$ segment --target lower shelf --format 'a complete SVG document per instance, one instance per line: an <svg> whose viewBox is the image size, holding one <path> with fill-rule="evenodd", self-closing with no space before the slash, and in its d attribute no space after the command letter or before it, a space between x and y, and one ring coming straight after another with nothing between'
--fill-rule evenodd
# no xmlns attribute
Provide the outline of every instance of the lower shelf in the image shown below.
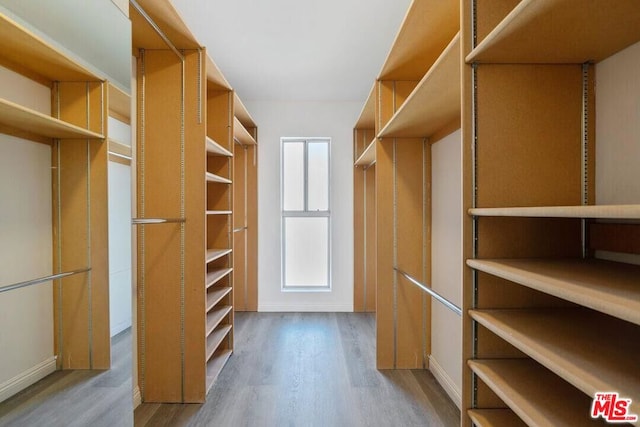
<svg viewBox="0 0 640 427"><path fill-rule="evenodd" d="M207 367L206 388L207 392L208 392L217 378L219 374L228 360L232 353L232 350L221 350L221 351L214 353L213 357L207 362Z"/></svg>
<svg viewBox="0 0 640 427"><path fill-rule="evenodd" d="M468 414L475 426L480 427L526 427L526 425L518 416L508 409L483 409L481 410L469 410Z"/></svg>
<svg viewBox="0 0 640 427"><path fill-rule="evenodd" d="M222 325L214 330L207 338L207 347L206 360L209 361L213 356L215 352L218 348L222 342L227 336L232 329L232 325Z"/></svg>
<svg viewBox="0 0 640 427"><path fill-rule="evenodd" d="M532 360L528 359L493 359L491 360L469 360L468 364L474 373L528 425L539 426L571 427L578 426L603 425L590 417L591 398Z"/></svg>
<svg viewBox="0 0 640 427"><path fill-rule="evenodd" d="M221 306L223 307L215 308L208 312L206 318L206 335L209 336L226 316L231 312L232 308L231 306Z"/></svg>

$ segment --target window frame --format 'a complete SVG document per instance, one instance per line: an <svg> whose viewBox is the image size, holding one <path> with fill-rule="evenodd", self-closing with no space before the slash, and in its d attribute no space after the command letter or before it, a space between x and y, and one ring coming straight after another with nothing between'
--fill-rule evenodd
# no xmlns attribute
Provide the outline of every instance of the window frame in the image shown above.
<svg viewBox="0 0 640 427"><path fill-rule="evenodd" d="M332 289L331 270L332 272L331 253L331 242L332 244L331 230L331 137L281 137L280 150L280 198L281 220L281 291L286 292L330 292ZM292 285L287 285L286 270L286 219L291 217L314 218L327 218L327 284L318 286ZM285 189L284 176L284 161L285 143L304 143L304 155L303 176L304 180L303 191L303 210L285 210L284 205L284 193ZM309 178L308 173L309 167L308 148L309 144L314 143L323 142L327 144L327 210L309 210Z"/></svg>

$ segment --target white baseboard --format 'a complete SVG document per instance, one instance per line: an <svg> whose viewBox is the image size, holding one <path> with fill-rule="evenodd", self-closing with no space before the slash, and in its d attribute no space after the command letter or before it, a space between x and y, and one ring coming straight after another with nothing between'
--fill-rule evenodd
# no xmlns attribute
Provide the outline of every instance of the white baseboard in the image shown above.
<svg viewBox="0 0 640 427"><path fill-rule="evenodd" d="M352 312L354 307L350 304L259 304L258 309L259 312Z"/></svg>
<svg viewBox="0 0 640 427"><path fill-rule="evenodd" d="M136 385L133 391L133 406L134 410L139 406L140 406L142 402L141 393L140 389L138 385Z"/></svg>
<svg viewBox="0 0 640 427"><path fill-rule="evenodd" d="M52 373L56 371L56 358L51 356L33 367L0 384L0 402L5 400Z"/></svg>
<svg viewBox="0 0 640 427"><path fill-rule="evenodd" d="M461 400L461 392L454 382L448 374L437 361L432 355L429 358L429 366L430 370L436 379L444 389L449 396L459 409L461 410L462 403Z"/></svg>

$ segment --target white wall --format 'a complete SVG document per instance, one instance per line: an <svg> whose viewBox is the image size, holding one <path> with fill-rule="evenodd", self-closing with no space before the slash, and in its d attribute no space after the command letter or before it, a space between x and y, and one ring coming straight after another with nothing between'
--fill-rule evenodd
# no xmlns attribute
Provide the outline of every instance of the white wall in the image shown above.
<svg viewBox="0 0 640 427"><path fill-rule="evenodd" d="M432 145L432 288L437 292L458 306L462 307L462 276L463 270L462 259L462 153L461 132L459 130ZM462 365L462 318L436 301L432 299L432 350L430 358L430 369L458 407L461 407Z"/></svg>
<svg viewBox="0 0 640 427"><path fill-rule="evenodd" d="M640 43L636 43L596 65L596 204L640 204L640 79ZM598 257L632 263L640 265L640 255L616 254L597 252Z"/></svg>
<svg viewBox="0 0 640 427"><path fill-rule="evenodd" d="M28 280L52 274L52 195L51 146L0 134L0 286ZM55 360L53 356L53 297L51 281L26 288L0 293L0 402L13 394L55 370ZM50 113L50 89L0 67L0 97L22 104L46 114Z"/></svg>
<svg viewBox="0 0 640 427"><path fill-rule="evenodd" d="M259 131L258 149L259 163L259 199L258 203L259 215L258 280L259 284L258 307L259 311L353 311L353 210L352 127L361 109L361 102L244 102L258 125ZM281 215L280 192L280 137L331 137L331 184L332 292L281 292Z"/></svg>

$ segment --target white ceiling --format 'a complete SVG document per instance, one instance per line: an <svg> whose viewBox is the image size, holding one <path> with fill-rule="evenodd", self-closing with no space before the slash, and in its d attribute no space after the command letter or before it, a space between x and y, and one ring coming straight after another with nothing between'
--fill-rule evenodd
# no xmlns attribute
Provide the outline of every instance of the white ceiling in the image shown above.
<svg viewBox="0 0 640 427"><path fill-rule="evenodd" d="M409 0L172 0L175 6L200 43L204 45L227 79L243 100L277 100L364 101L382 65L411 1Z"/></svg>

